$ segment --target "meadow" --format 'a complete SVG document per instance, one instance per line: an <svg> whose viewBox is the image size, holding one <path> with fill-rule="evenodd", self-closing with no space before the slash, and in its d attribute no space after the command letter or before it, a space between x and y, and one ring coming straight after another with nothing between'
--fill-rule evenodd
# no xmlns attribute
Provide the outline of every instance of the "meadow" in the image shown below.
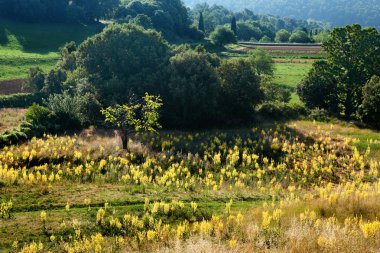
<svg viewBox="0 0 380 253"><path fill-rule="evenodd" d="M0 151L0 225L0 252L176 252L180 249L184 252L291 252L370 252L379 248L380 227L377 217L380 210L380 187L378 179L379 162L371 154L373 149L378 152L380 143L364 138L365 134L358 131L360 142L372 148L361 151L355 147L356 139L336 134L341 128L323 123L314 123L299 121L286 124L267 124L258 127L199 132L174 132L162 131L159 135L145 134L136 135L129 151L121 150L119 141L112 132L104 132L97 130L87 130L76 136L44 136L19 146L7 147ZM378 133L372 132L372 137L378 139ZM351 129L342 125L346 132Z"/></svg>
<svg viewBox="0 0 380 253"><path fill-rule="evenodd" d="M59 24L35 23L28 24L4 19L0 19L0 81L18 79L22 79L26 77L30 68L38 66L44 70L48 71L53 68L59 58L58 49L63 46L66 42L74 41L80 43L88 37L102 30L102 25L94 25L88 26Z"/></svg>

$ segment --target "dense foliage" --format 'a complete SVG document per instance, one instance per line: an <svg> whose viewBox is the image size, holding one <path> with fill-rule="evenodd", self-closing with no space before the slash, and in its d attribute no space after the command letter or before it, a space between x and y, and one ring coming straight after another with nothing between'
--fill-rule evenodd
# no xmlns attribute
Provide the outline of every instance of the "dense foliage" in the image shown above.
<svg viewBox="0 0 380 253"><path fill-rule="evenodd" d="M356 1L358 0L332 0L328 1L322 0L273 0L269 1L263 0L253 0L249 1L243 0L208 0L207 3L211 5L214 4L222 5L231 10L236 11L241 11L247 8L248 9L254 10L259 13L277 15L284 17L294 17L300 19L311 19L325 21L337 26L346 25L354 23L359 23L364 26L377 26L379 29L380 17L380 2L375 0L368 1L364 0ZM192 7L196 6L198 4L206 2L205 0L183 0L186 4Z"/></svg>
<svg viewBox="0 0 380 253"><path fill-rule="evenodd" d="M345 119L359 118L359 110L363 102L363 86L370 80L372 76L380 74L378 67L380 63L380 35L376 29L372 28L363 29L358 25L353 25L342 28L335 29L330 35L330 39L323 44L324 51L328 53L327 60L323 62L316 62L308 76L298 87L300 97L307 105L313 108L318 107L325 109L331 113L337 115L344 115ZM367 86L366 92L369 91Z"/></svg>
<svg viewBox="0 0 380 253"><path fill-rule="evenodd" d="M268 38L272 41L274 41L277 32L283 29L291 33L303 28L308 33L307 36L315 36L327 30L328 26L322 23L313 21L299 20L291 18L283 18L267 15L258 15L247 9L238 12L234 12L220 5L211 5L204 3L205 4L200 4L193 7L190 12L190 17L194 23L199 25L199 17L201 12L204 25L206 34L209 34L215 30L218 26L222 25L231 28L235 27L234 21L236 20L236 34L239 40L247 41L251 40L255 41L259 41L263 38ZM288 38L281 42L288 42L289 38Z"/></svg>

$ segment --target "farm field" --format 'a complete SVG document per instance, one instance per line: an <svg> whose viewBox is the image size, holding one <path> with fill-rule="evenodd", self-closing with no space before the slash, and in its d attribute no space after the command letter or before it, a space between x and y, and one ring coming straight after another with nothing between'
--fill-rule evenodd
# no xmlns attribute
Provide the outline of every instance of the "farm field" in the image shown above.
<svg viewBox="0 0 380 253"><path fill-rule="evenodd" d="M1 118L0 125L0 133L1 133L7 130L10 130L17 127L20 123L24 117L24 116L26 109L7 108L9 109L0 109L0 120Z"/></svg>

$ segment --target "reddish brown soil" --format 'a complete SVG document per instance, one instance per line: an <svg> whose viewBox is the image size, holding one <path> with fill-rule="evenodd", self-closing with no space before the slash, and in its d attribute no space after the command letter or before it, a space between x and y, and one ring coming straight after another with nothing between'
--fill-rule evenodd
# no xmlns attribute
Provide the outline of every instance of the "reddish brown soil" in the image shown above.
<svg viewBox="0 0 380 253"><path fill-rule="evenodd" d="M17 80L1 81L0 82L0 95L8 95L18 93L22 93L22 84L24 80L20 79Z"/></svg>

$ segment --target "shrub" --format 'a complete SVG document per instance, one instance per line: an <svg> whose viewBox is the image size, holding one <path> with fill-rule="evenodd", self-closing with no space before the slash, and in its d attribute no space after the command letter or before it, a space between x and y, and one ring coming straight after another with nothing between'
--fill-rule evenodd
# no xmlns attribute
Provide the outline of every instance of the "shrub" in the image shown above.
<svg viewBox="0 0 380 253"><path fill-rule="evenodd" d="M271 78L269 78L263 77L261 81L261 90L263 91L264 95L264 100L270 102L268 101L275 102L283 102L288 103L291 99L291 93L290 88L281 85L273 82Z"/></svg>
<svg viewBox="0 0 380 253"><path fill-rule="evenodd" d="M34 135L38 136L44 133L50 132L54 130L54 125L52 121L52 118L51 111L45 107L42 106L37 104L34 104L30 107L29 107L25 115L25 118L26 122L30 123L30 127Z"/></svg>
<svg viewBox="0 0 380 253"><path fill-rule="evenodd" d="M259 106L258 111L257 111L260 116L266 119L280 120L284 120L297 119L299 118L307 115L307 110L303 105L299 104L290 104L282 102L265 102Z"/></svg>
<svg viewBox="0 0 380 253"><path fill-rule="evenodd" d="M325 109L315 108L311 110L308 117L309 117L309 119L318 121L322 122L326 122L330 121L330 119L328 113Z"/></svg>
<svg viewBox="0 0 380 253"><path fill-rule="evenodd" d="M55 132L63 132L69 130L75 130L79 129L84 126L88 125L94 122L100 118L100 111L101 107L99 103L93 94L88 93L84 95L70 95L67 91L62 94L58 94L52 95L44 102L52 115L52 119L55 124Z"/></svg>
<svg viewBox="0 0 380 253"><path fill-rule="evenodd" d="M34 103L41 103L45 95L41 93L36 93L34 94L16 94L10 95L0 96L0 108L25 108L33 104Z"/></svg>

